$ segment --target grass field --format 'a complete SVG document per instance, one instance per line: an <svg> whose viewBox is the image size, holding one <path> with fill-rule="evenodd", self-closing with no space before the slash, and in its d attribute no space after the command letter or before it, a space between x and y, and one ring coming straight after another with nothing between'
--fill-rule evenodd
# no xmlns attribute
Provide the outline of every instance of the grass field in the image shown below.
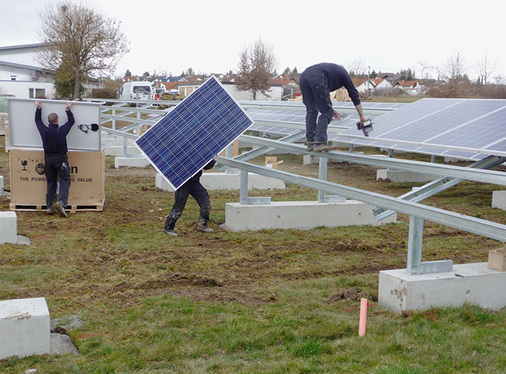
<svg viewBox="0 0 506 374"><path fill-rule="evenodd" d="M197 205L191 198L176 228L179 236L173 239L162 233L163 222L173 203L173 194L156 188L154 168L113 168L113 158L106 159L106 202L103 212L78 212L65 219L40 212L18 212L18 233L32 239L29 246L9 244L0 245L0 300L36 297L46 298L54 325L70 335L80 354L15 357L0 362L0 373L22 373L35 368L38 373L372 373L381 374L506 373L506 310L492 311L469 305L458 308L441 308L397 314L377 304L378 271L406 267L408 218L399 214L398 223L377 227L318 228L306 231L292 230L264 230L256 232L228 232L218 226L225 221L225 203L239 201L239 191L210 192L213 207L210 225L217 231L213 234L196 233ZM449 259L457 264L487 261L488 251L503 245L496 241L426 221L422 261ZM506 224L506 213L491 207L492 192L503 187L471 182L465 182L423 203ZM328 180L397 197L410 190L414 184L375 181L375 168L341 163L329 164ZM271 196L272 200L316 200L317 192L288 183L287 189L266 192L254 191L249 195ZM302 155L277 155L281 169L311 176L318 174L318 165L302 165ZM358 337L359 307L361 297L369 298L367 335ZM0 174L6 178L5 188L9 189L8 153L0 152ZM9 210L9 199L0 195L0 210Z"/></svg>

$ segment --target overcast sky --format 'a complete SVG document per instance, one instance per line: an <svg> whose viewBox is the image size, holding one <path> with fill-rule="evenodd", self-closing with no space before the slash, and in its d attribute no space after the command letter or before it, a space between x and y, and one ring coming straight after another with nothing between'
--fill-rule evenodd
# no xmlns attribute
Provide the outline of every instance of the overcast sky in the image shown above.
<svg viewBox="0 0 506 374"><path fill-rule="evenodd" d="M128 68L133 74L141 75L145 72L165 72L177 75L191 67L196 73L224 73L237 70L240 53L249 45L259 39L273 48L279 74L287 67L301 71L312 64L325 61L338 63L349 69L361 62L364 67L377 72L394 72L410 68L420 74L421 64L434 67L432 77L437 78L437 69L458 53L464 58L467 73L472 77L477 76L476 63L486 58L496 66L492 77L501 76L506 79L506 61L504 13L499 0L482 0L478 2L464 2L460 0L306 0L299 1L271 0L196 0L190 1L142 0L138 1L110 0L70 0L88 5L106 17L121 21L121 28L130 42L131 52L123 58L115 74L121 77ZM41 25L40 12L48 4L54 4L57 0L4 0L1 7L0 20L0 46L36 43L42 41L37 31Z"/></svg>

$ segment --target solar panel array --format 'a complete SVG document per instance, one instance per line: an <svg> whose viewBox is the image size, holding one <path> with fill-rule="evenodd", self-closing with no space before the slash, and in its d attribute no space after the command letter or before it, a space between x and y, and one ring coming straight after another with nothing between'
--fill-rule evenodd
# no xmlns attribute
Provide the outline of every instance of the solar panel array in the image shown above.
<svg viewBox="0 0 506 374"><path fill-rule="evenodd" d="M364 145L376 147L383 147L395 150L461 158L474 160L478 160L490 155L506 156L506 100L462 99L423 99L375 118L374 123L374 131L371 138L364 138L354 129L348 129L334 136L331 140L344 141L357 145Z"/></svg>
<svg viewBox="0 0 506 374"><path fill-rule="evenodd" d="M292 101L238 101L242 106L246 108L249 115L255 122L250 129L256 131L272 134L277 134L285 136L301 131L305 131L305 107L302 102ZM346 129L356 129L356 123L360 120L352 102L333 102L334 109L344 115L339 121L333 120L329 125L328 135L330 140L336 133ZM364 111L370 111L367 116L374 118L379 115L392 111L407 105L404 103L386 103L368 102L362 104Z"/></svg>
<svg viewBox="0 0 506 374"><path fill-rule="evenodd" d="M136 144L149 159L153 165L167 180L173 188L177 189L212 160L214 156L222 151L240 135L252 125L252 120L215 78L211 77L140 137L136 140Z"/></svg>
<svg viewBox="0 0 506 374"><path fill-rule="evenodd" d="M464 99L423 99L410 104L380 103L363 103L363 109L378 110L380 115L366 115L373 118L374 130L368 137L364 137L362 132L357 131L356 124L358 117L355 112L340 121L332 121L329 127L328 136L329 140L361 146L369 146L411 152L476 160L492 155L506 156L506 100ZM285 135L305 130L305 114L303 103L287 102L279 103L259 102L254 104L244 103L248 108L248 112L256 122L250 129L276 134ZM353 108L353 103L334 103L335 110Z"/></svg>

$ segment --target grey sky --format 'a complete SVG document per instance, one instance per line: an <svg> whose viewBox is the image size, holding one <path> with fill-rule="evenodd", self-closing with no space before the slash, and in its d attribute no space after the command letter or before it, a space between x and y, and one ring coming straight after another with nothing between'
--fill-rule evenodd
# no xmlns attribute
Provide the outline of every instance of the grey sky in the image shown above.
<svg viewBox="0 0 506 374"><path fill-rule="evenodd" d="M107 17L122 21L122 29L131 43L131 51L120 63L116 75L121 76L128 68L134 74L157 71L178 74L190 67L198 73L225 73L231 70L236 72L240 53L248 45L259 39L273 48L277 61L278 72L295 67L301 72L305 67L318 62L326 61L340 63L349 69L361 62L365 69L370 66L371 71L396 72L401 69L411 68L419 73L422 64L436 68L441 66L457 53L463 55L470 77L477 76L476 62L484 60L485 56L496 65L493 75L506 77L506 51L504 47L504 15L497 0L483 0L476 4L450 0L393 0L373 1L309 0L304 2L263 0L248 1L236 0L197 0L187 3L183 2L146 0L134 2L115 0L88 0L82 1ZM0 19L0 45L4 46L39 42L38 28L41 22L39 14L43 7L56 1L17 0L3 1ZM433 69L432 76L437 78L437 70Z"/></svg>

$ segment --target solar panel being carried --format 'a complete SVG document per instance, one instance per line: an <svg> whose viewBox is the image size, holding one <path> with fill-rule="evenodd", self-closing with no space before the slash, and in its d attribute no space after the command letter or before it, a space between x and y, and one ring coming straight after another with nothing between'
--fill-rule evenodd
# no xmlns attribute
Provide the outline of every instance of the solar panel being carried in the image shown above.
<svg viewBox="0 0 506 374"><path fill-rule="evenodd" d="M482 159L489 155L506 156L506 100L464 99L423 99L378 117L374 118L374 131L367 139L354 129L349 129L330 137L330 140L347 142L352 144L386 148L396 150L476 160Z"/></svg>
<svg viewBox="0 0 506 374"><path fill-rule="evenodd" d="M167 180L173 188L177 189L198 172L216 155L222 151L252 125L252 120L227 92L215 78L211 77L140 137L135 143L149 159L153 165Z"/></svg>

